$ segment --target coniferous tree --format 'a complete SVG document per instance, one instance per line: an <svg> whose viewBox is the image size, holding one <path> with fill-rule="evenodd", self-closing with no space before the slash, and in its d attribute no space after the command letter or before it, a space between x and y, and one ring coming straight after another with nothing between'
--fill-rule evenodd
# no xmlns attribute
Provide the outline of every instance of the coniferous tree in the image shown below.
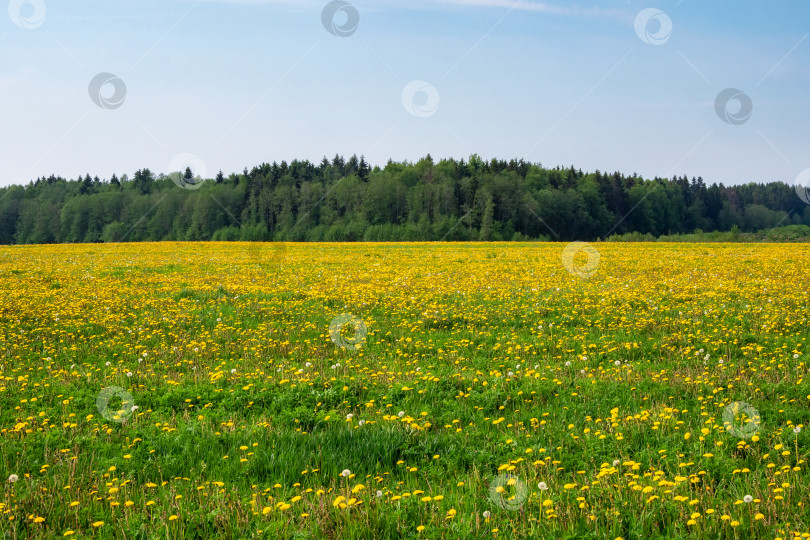
<svg viewBox="0 0 810 540"><path fill-rule="evenodd" d="M370 166L363 156L324 158L316 165L306 160L265 163L226 177L220 170L214 183L200 185L198 190L186 191L145 169L136 170L131 182L126 174L110 177L109 183L85 173L70 181L56 175L42 176L24 186L0 187L0 243L120 241L163 240L257 239L298 240L508 240L512 239L593 240L615 234L636 233L654 236L705 231L736 231L738 236L782 225L810 226L810 206L787 183L729 185L708 184L701 176L645 179L635 175L597 171L587 174L573 166L548 168L521 160L483 159L474 153L468 160L444 159L436 162L430 154L414 163L389 160L383 168ZM184 178L193 181L193 171L185 167Z"/></svg>

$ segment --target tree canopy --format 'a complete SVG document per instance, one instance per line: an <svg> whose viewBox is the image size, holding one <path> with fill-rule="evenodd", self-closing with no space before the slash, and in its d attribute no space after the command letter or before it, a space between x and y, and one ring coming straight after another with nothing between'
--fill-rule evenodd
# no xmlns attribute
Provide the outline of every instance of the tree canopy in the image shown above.
<svg viewBox="0 0 810 540"><path fill-rule="evenodd" d="M446 159L436 162L429 155L415 163L390 161L383 167L371 167L362 156L324 158L319 164L303 161L265 163L238 174L219 174L201 184L177 181L193 177L189 169L174 175L155 175L149 168L105 179L85 173L72 180L53 175L36 179L27 185L0 188L0 244L12 244L184 240L362 241L595 240L632 232L656 236L711 231L753 231L787 225L810 225L810 208L797 197L792 187L781 182L707 186L703 179L682 177L644 179L635 174L584 172L571 166L550 168L520 160L485 160L474 154L467 160Z"/></svg>

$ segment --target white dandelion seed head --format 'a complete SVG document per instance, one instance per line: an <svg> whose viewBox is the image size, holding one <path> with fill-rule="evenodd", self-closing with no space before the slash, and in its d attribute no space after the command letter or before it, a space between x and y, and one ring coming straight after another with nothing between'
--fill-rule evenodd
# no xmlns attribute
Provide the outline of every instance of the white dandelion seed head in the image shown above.
<svg viewBox="0 0 810 540"><path fill-rule="evenodd" d="M750 503L753 501L753 497L750 495L745 495L743 499L744 502L746 503Z"/></svg>
<svg viewBox="0 0 810 540"><path fill-rule="evenodd" d="M793 357L794 359L798 359L799 358L799 354L794 354Z"/></svg>
<svg viewBox="0 0 810 540"><path fill-rule="evenodd" d="M341 472L341 476L343 477L347 477L351 475L351 471L349 469L345 469Z"/></svg>
<svg viewBox="0 0 810 540"><path fill-rule="evenodd" d="M619 465L620 464L620 460L617 459L612 462L613 467L615 467Z"/></svg>
<svg viewBox="0 0 810 540"><path fill-rule="evenodd" d="M312 363L310 362L306 362L304 366L308 368L312 366Z"/></svg>
<svg viewBox="0 0 810 540"><path fill-rule="evenodd" d="M614 363L614 365L619 366L621 365L621 361L620 360L616 360Z"/></svg>
<svg viewBox="0 0 810 540"><path fill-rule="evenodd" d="M801 427L799 426L797 426L793 428L793 432L796 434L799 434L801 431Z"/></svg>
<svg viewBox="0 0 810 540"><path fill-rule="evenodd" d="M566 361L565 364L566 368L567 367L571 366L571 362L570 361Z"/></svg>
<svg viewBox="0 0 810 540"><path fill-rule="evenodd" d="M132 372L128 372L126 373L127 377L132 377L133 375L133 373Z"/></svg>
<svg viewBox="0 0 810 540"><path fill-rule="evenodd" d="M346 415L346 419L349 420L351 420L352 419L354 415L351 413L350 413Z"/></svg>
<svg viewBox="0 0 810 540"><path fill-rule="evenodd" d="M364 420L359 420L358 425L361 426L365 425L366 421Z"/></svg>
<svg viewBox="0 0 810 540"><path fill-rule="evenodd" d="M489 519L491 516L491 512L489 511L485 511L483 512L483 516L485 519Z"/></svg>
<svg viewBox="0 0 810 540"><path fill-rule="evenodd" d="M543 490L547 490L548 488L546 483L541 481L541 482L538 483L538 489Z"/></svg>
<svg viewBox="0 0 810 540"><path fill-rule="evenodd" d="M235 374L237 370L234 368L233 368L229 371L233 374Z"/></svg>
<svg viewBox="0 0 810 540"><path fill-rule="evenodd" d="M19 479L18 475L14 474L12 474L8 477L8 481L12 483L17 482Z"/></svg>
<svg viewBox="0 0 810 540"><path fill-rule="evenodd" d="M405 412L403 411L399 411L398 413L398 417L402 418L405 414Z"/></svg>
<svg viewBox="0 0 810 540"><path fill-rule="evenodd" d="M109 361L105 363L105 366L109 367L111 365L111 361L110 363Z"/></svg>

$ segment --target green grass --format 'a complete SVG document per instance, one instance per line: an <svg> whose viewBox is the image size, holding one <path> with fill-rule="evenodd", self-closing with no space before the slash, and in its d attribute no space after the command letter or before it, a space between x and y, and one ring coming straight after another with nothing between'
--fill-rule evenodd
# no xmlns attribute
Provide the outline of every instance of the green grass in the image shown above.
<svg viewBox="0 0 810 540"><path fill-rule="evenodd" d="M365 282L354 278L353 265L403 259L385 246L352 248L372 257L336 259L320 248L302 247L286 270L260 285L214 265L165 271L165 260L96 274L96 283L66 272L25 296L15 292L27 275L1 272L7 303L1 306L0 476L20 475L3 487L0 533L10 538L51 538L73 530L72 538L625 538L772 538L810 530L807 466L808 430L795 434L792 427L808 423L806 291L776 278L774 267L794 274L806 259L779 250L756 257L742 276L719 259L706 269L716 277L699 281L687 271L721 247L698 246L660 257L645 268L621 266L646 258L621 245L611 248L617 263L597 279L580 280L561 273L550 256L546 268L516 271L513 260L528 247L509 247L512 259L493 245L483 258L476 249L454 251L446 260L418 267L402 264L394 278L368 274ZM361 315L369 330L364 346L356 351L337 348L326 331L332 318L343 312ZM105 420L95 404L100 390L119 385L133 395L138 408L123 424ZM758 441L737 437L724 426L723 410L735 400L754 404L759 414ZM523 484L506 487L507 496L525 490L525 499L508 503L492 492L497 478L507 473ZM495 274L512 279L490 279L482 289L463 280ZM449 273L457 257L465 261L466 278ZM337 496L359 499L349 507L334 506ZM750 494L759 501L737 503Z"/></svg>

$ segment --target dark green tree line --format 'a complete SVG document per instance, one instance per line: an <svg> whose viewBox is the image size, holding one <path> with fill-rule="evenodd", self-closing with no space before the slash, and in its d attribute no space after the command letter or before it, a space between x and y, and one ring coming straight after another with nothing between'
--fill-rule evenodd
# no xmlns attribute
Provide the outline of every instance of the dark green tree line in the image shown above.
<svg viewBox="0 0 810 540"><path fill-rule="evenodd" d="M219 174L194 189L183 189L171 178L145 169L105 179L85 174L71 180L53 175L36 179L27 185L0 188L0 243L10 244L182 240L372 241L489 240L593 240L634 232L656 236L711 231L755 231L785 225L810 224L810 207L801 201L791 186L781 182L707 186L703 179L682 177L645 179L620 173L584 172L574 168L548 168L521 160L446 159L436 162L429 155L415 163L390 161L383 167L372 167L361 157L324 159L318 164L302 161L263 164L238 174ZM179 171L181 178L192 179L191 170Z"/></svg>

